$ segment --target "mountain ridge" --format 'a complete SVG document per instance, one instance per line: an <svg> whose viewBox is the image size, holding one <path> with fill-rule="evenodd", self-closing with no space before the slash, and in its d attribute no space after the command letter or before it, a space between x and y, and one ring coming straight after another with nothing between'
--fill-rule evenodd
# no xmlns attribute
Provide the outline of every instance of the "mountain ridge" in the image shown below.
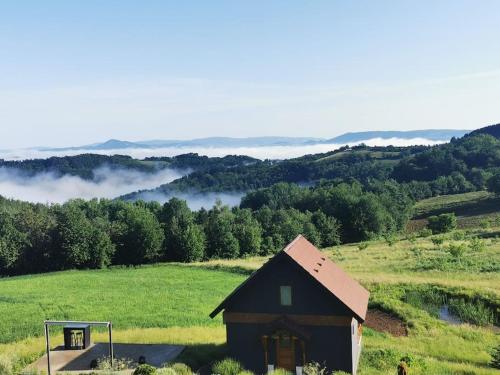
<svg viewBox="0 0 500 375"><path fill-rule="evenodd" d="M86 145L57 148L43 147L37 150L49 151L94 150L128 149L139 148L154 149L158 148L187 147L212 147L216 148L229 147L259 147L282 146L294 146L324 144L341 144L361 142L373 139L426 139L433 142L440 141L446 142L455 137L460 137L470 132L469 130L451 129L429 129L425 130L395 131L378 131L348 132L332 138L302 137L269 136L255 137L212 137L198 138L183 140L160 140L130 141L115 139L110 139L104 142Z"/></svg>

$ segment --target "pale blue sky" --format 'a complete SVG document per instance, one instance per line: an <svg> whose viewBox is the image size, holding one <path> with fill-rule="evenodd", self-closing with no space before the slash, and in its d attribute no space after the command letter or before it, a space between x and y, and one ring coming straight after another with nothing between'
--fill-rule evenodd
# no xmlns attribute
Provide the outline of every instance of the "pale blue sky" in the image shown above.
<svg viewBox="0 0 500 375"><path fill-rule="evenodd" d="M237 136L277 135L331 137L347 131L434 128L474 128L500 121L500 0L369 1L165 1L32 1L13 0L0 2L0 149L38 145L62 146L89 143L115 138L132 140L204 137L214 135Z"/></svg>

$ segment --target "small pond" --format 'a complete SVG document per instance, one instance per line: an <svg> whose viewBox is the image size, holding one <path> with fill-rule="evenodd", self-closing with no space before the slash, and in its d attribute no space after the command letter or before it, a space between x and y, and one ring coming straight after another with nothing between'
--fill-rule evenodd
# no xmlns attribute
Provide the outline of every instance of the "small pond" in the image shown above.
<svg viewBox="0 0 500 375"><path fill-rule="evenodd" d="M424 289L420 290L407 290L401 300L415 307L426 311L431 315L450 324L457 325L465 323L473 324L483 326L498 326L499 318L495 308L491 303L476 298L474 299L458 296L450 295L440 290L434 289Z"/></svg>
<svg viewBox="0 0 500 375"><path fill-rule="evenodd" d="M440 319L454 325L458 325L464 323L459 317L450 312L449 307L447 304L443 305L439 308L438 315L439 319Z"/></svg>

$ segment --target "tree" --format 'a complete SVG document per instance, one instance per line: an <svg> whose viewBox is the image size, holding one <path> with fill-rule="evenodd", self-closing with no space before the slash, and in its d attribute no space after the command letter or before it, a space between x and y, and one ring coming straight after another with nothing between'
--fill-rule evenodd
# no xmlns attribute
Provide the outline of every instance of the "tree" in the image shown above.
<svg viewBox="0 0 500 375"><path fill-rule="evenodd" d="M56 244L58 251L54 254L53 259L60 269L79 268L102 268L108 266L111 262L111 258L116 248L111 241L105 222L99 219L91 220L87 218L84 211L79 207L78 202L68 202L56 211L57 223L56 236Z"/></svg>
<svg viewBox="0 0 500 375"><path fill-rule="evenodd" d="M49 271L55 269L54 254L54 250L55 246L54 241L56 226L56 220L52 211L43 205L26 205L19 210L15 217L16 226L18 230L26 235L26 243L20 256L16 268L18 273L36 273Z"/></svg>
<svg viewBox="0 0 500 375"><path fill-rule="evenodd" d="M354 233L356 239L364 240L369 239L379 234L384 234L395 229L395 224L393 219L385 207L380 202L374 194L365 194L350 208L352 232Z"/></svg>
<svg viewBox="0 0 500 375"><path fill-rule="evenodd" d="M427 227L431 230L433 234L441 233L445 233L455 229L457 225L457 221L456 217L454 213L444 213L446 214L441 214L437 216L430 216L428 219L428 223Z"/></svg>
<svg viewBox="0 0 500 375"><path fill-rule="evenodd" d="M488 179L487 184L488 189L489 191L494 193L495 194L500 195L500 172L498 172L496 173Z"/></svg>
<svg viewBox="0 0 500 375"><path fill-rule="evenodd" d="M340 226L337 220L333 217L329 217L321 211L317 210L319 211L314 212L311 218L312 222L319 232L321 239L321 246L325 247L332 246L340 244Z"/></svg>
<svg viewBox="0 0 500 375"><path fill-rule="evenodd" d="M164 247L164 252L163 256L165 259L183 262L188 262L202 260L204 256L205 240L204 231L195 223L193 214L187 205L186 201L175 198L173 198L163 205L159 214L160 220L162 222L165 235Z"/></svg>
<svg viewBox="0 0 500 375"><path fill-rule="evenodd" d="M316 246L321 246L321 236L317 229L316 228L313 223L309 222L305 222L303 228L302 233L310 242Z"/></svg>
<svg viewBox="0 0 500 375"><path fill-rule="evenodd" d="M6 212L2 212L0 215L0 274L10 274L15 270L16 264L18 261L23 248L26 244L26 235L20 232L15 228L12 216Z"/></svg>
<svg viewBox="0 0 500 375"><path fill-rule="evenodd" d="M147 208L129 204L123 206L122 210L117 213L117 221L114 230L114 238L117 245L117 250L115 259L117 264L133 264L150 263L159 260L162 247L165 236L158 220Z"/></svg>
<svg viewBox="0 0 500 375"><path fill-rule="evenodd" d="M207 256L210 258L237 258L240 254L239 242L232 232L232 228L234 219L234 214L226 207L220 207L216 206L209 211L209 216L206 228L207 246Z"/></svg>
<svg viewBox="0 0 500 375"><path fill-rule="evenodd" d="M238 240L240 249L240 253L242 256L249 255L254 255L260 253L261 244L262 242L262 229L258 221L253 217L250 209L234 209L235 217L233 227L233 234Z"/></svg>

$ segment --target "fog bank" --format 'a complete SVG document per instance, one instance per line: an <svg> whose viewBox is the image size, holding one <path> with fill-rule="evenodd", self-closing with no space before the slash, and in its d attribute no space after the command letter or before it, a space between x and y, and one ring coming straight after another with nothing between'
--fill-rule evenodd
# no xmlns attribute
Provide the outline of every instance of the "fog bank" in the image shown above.
<svg viewBox="0 0 500 375"><path fill-rule="evenodd" d="M4 197L39 203L62 203L70 199L77 198L89 199L96 198L113 198L139 190L151 189L172 181L183 176L182 172L168 169L152 173L147 173L135 171L102 167L94 171L95 180L85 180L79 177L70 175L58 176L52 173L41 173L34 176L27 176L16 170L4 168L0 168L0 195Z"/></svg>
<svg viewBox="0 0 500 375"><path fill-rule="evenodd" d="M228 155L245 155L260 159L287 159L315 153L322 153L334 150L346 145L344 144L315 144L313 145L284 146L246 147L180 147L158 148L129 148L102 150L95 150L77 149L59 151L30 149L12 150L0 150L0 158L7 160L19 160L39 158L46 158L54 156L68 156L89 153L108 155L128 155L138 159L154 156L174 156L187 153L195 153L212 157L220 157ZM444 143L443 141L435 141L423 138L414 138L410 139L398 138L374 138L358 142L347 144L351 146L363 143L370 146L386 146L390 145L399 146L424 145L433 145Z"/></svg>
<svg viewBox="0 0 500 375"><path fill-rule="evenodd" d="M214 206L219 199L223 205L238 206L244 193L216 192L209 192L205 193L195 192L178 192L170 194L165 194L160 192L148 191L146 192L142 192L137 195L137 199L148 201L156 201L162 204L174 197L185 200L192 211L193 210L198 210L202 208L208 209Z"/></svg>

